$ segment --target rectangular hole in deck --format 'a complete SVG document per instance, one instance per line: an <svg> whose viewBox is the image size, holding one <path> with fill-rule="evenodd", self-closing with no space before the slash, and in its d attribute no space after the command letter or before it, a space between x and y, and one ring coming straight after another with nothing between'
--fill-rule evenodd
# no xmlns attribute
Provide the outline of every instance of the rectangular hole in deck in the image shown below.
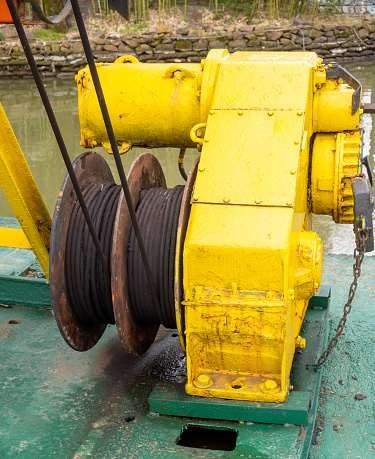
<svg viewBox="0 0 375 459"><path fill-rule="evenodd" d="M204 449L228 451L234 451L238 434L236 430L231 429L207 427L202 426L187 425L183 427L182 432L176 443L181 446Z"/></svg>

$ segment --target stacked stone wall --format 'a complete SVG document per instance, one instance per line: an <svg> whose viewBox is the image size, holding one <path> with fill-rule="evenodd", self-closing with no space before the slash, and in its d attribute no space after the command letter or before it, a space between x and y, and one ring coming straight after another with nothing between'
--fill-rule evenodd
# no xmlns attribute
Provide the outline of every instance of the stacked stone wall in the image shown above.
<svg viewBox="0 0 375 459"><path fill-rule="evenodd" d="M236 30L232 27L226 29L222 26L213 27L208 30L198 30L180 29L174 34L167 32L152 32L142 35L118 34L114 33L106 35L99 32L98 37L89 39L97 62L112 62L118 57L126 54L136 56L140 62L176 63L187 62L200 62L211 49L226 48L229 52L242 51L288 51L293 52L314 51L327 62L334 61L343 62L349 60L366 59L375 57L375 21L363 21L363 23L354 25L322 26L311 26L303 25L286 29L261 30L253 26L243 26ZM66 34L65 39L51 43L39 41L31 41L31 45L38 67L44 77L72 77L78 70L87 64L77 32ZM20 43L13 39L8 39L0 44L0 78L15 77L31 77L30 71Z"/></svg>

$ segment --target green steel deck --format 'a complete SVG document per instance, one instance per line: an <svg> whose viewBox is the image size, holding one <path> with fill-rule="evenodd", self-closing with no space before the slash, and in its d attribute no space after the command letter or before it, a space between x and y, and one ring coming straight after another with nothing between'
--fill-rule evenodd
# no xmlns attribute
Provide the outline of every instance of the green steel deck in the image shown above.
<svg viewBox="0 0 375 459"><path fill-rule="evenodd" d="M140 457L155 458L189 457L204 458L247 457L260 458L286 458L307 457L300 440L303 427L292 424L271 425L248 422L213 421L149 414L148 397L157 384L182 384L185 377L185 361L174 332L162 329L151 349L142 357L137 359L126 354L120 343L115 326L110 326L96 347L85 353L75 352L67 346L59 333L51 310L45 309L48 305L45 281L40 280L41 307L0 306L0 457L61 458L136 458ZM343 337L322 371L322 386L320 392L316 433L310 451L310 458L374 458L375 448L374 392L375 384L374 326L375 322L374 298L375 292L375 257L366 257L356 299ZM219 451L183 447L175 443L186 424L227 427L238 431L237 443L234 451ZM352 274L352 257L327 255L325 259L323 283L332 285L332 297L330 311L330 336L339 320ZM9 300L10 296L17 297L17 284L9 282L9 277L29 271L28 259L13 271L8 267L29 254L20 253L8 254L11 249L0 249L0 260L7 260L4 254L8 253L7 262L0 266L0 303L17 303ZM25 296L31 305L38 302L36 294L32 293ZM359 401L354 399L354 394L365 394L367 398Z"/></svg>

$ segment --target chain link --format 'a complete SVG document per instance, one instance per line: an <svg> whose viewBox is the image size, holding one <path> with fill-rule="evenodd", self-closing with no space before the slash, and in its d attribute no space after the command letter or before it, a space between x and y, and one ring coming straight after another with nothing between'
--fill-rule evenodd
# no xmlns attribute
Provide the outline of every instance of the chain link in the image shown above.
<svg viewBox="0 0 375 459"><path fill-rule="evenodd" d="M325 363L330 353L337 344L339 338L345 328L347 317L351 310L354 297L356 292L358 280L361 273L361 266L364 258L367 240L369 236L369 231L366 229L357 232L356 239L356 246L354 253L355 262L353 266L353 274L354 278L349 290L348 300L344 307L343 314L337 327L335 335L330 341L326 349L318 359L317 366L320 367Z"/></svg>

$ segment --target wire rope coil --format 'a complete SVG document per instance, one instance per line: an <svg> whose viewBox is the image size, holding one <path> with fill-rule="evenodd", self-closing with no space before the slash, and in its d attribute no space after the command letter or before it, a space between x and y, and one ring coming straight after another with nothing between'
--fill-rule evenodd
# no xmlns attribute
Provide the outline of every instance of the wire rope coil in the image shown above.
<svg viewBox="0 0 375 459"><path fill-rule="evenodd" d="M137 321L141 323L160 323L168 328L177 328L175 312L174 289L174 279L177 232L178 222L184 186L177 186L173 189L161 188L154 188L140 193L140 200L136 212L148 257L159 297L160 310L154 307L151 294L147 284L146 274L140 257L133 229L130 234L128 252L128 280L131 309Z"/></svg>

